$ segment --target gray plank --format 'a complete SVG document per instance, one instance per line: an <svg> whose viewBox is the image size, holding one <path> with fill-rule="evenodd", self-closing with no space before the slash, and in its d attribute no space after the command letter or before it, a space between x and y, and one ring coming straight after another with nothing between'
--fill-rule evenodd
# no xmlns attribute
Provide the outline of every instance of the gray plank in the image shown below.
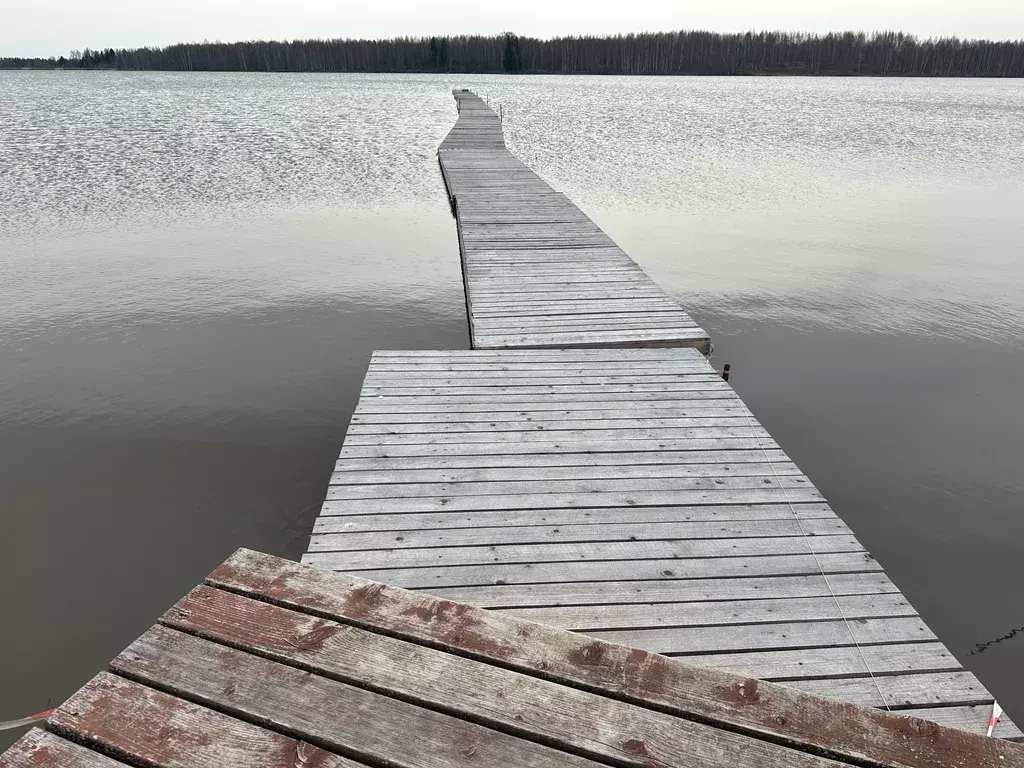
<svg viewBox="0 0 1024 768"><path fill-rule="evenodd" d="M947 671L942 672L835 679L809 680L790 680L786 685L822 697L852 702L862 706L904 708L943 704L965 705L972 704L991 704L993 697L969 671Z"/></svg>
<svg viewBox="0 0 1024 768"><path fill-rule="evenodd" d="M597 766L594 762L446 715L160 626L149 630L111 663L113 671L193 701L203 702L234 717L271 723L278 729L373 764L413 768L428 765L451 768L485 765L530 765L539 768L566 766Z"/></svg>
<svg viewBox="0 0 1024 768"><path fill-rule="evenodd" d="M866 552L784 556L774 555L681 559L669 558L634 561L625 560L611 561L494 564L457 566L447 565L416 568L388 568L379 566L359 573L361 577L412 589L433 589L446 587L549 583L554 584L602 581L721 578L735 577L797 575L844 572L881 572L881 567ZM312 563L313 555L306 553L302 559L304 563ZM330 562L319 562L322 567L331 568Z"/></svg>
<svg viewBox="0 0 1024 768"><path fill-rule="evenodd" d="M449 566L500 563L515 564L594 561L679 559L804 554L809 551L808 537L801 536L763 538L656 541L598 542L526 544L500 544L487 546L440 547L404 550L390 549L352 551L308 551L306 562L341 571L354 571L386 567L390 568L425 567L441 564ZM862 548L853 536L834 535L814 538L814 553L861 552Z"/></svg>
<svg viewBox="0 0 1024 768"><path fill-rule="evenodd" d="M628 450L636 448L635 442L644 441L660 449L665 448L665 442L683 437L691 439L737 437L768 437L767 432L763 428L738 425L715 427L688 427L685 431L674 427L657 428L571 429L504 432L460 432L457 439L463 443L492 443L497 442L520 443L542 443L579 441L594 442L615 440L630 441L635 444L623 446ZM449 442L447 435L436 433L394 434L368 434L350 433L345 441L349 445L389 445L434 444Z"/></svg>
<svg viewBox="0 0 1024 768"><path fill-rule="evenodd" d="M592 453L620 454L624 452L701 451L718 449L745 450L755 449L762 446L769 449L779 449L773 439L759 435L741 436L693 437L642 441L636 440L625 443L620 440L595 439L591 440L582 439L539 442L523 442L437 443L383 444L370 441L360 445L346 441L341 450L340 459L371 457L378 458L424 456L446 456L559 455L578 455Z"/></svg>
<svg viewBox="0 0 1024 768"><path fill-rule="evenodd" d="M361 533L344 530L344 518L325 519L312 536L308 551L333 551L379 549L403 549L429 547L560 542L589 542L608 541L729 539L811 535L818 536L853 535L839 519L811 520L796 520L790 515L787 519L743 521L659 523L640 525L633 522L547 526L542 525L394 531Z"/></svg>
<svg viewBox="0 0 1024 768"><path fill-rule="evenodd" d="M518 618L574 631L593 632L617 629L668 627L711 626L839 619L854 619L917 616L916 612L901 594L891 593L882 595L826 596L819 597L751 599L739 601L717 600L703 602L566 606L509 609L510 613Z"/></svg>
<svg viewBox="0 0 1024 768"><path fill-rule="evenodd" d="M706 490L702 489L671 491L617 491L569 493L551 493L469 496L435 496L352 499L328 499L322 506L321 515L400 513L443 511L454 512L486 509L505 510L524 508L547 509L565 508L643 506L765 504L818 502L823 500L821 494L812 489L798 489L779 487L770 488Z"/></svg>
<svg viewBox="0 0 1024 768"><path fill-rule="evenodd" d="M510 480L497 482L479 481L459 481L436 483L423 483L417 482L349 485L331 483L326 499L370 499L457 496L464 498L483 495L506 496L510 495L583 494L626 492L684 492L705 490L718 491L738 489L781 489L788 493L792 489L803 491L814 490L805 476L784 474L777 476L770 471L764 473L732 476L648 477L636 476L619 479L582 479ZM639 503L639 495L633 500Z"/></svg>
<svg viewBox="0 0 1024 768"><path fill-rule="evenodd" d="M620 581L542 584L509 584L498 586L431 588L432 595L493 610L547 606L670 603L684 603L717 600L744 600L768 598L794 598L865 594L891 594L899 591L883 573L840 573L824 576L820 574L770 577L675 579L663 579L655 581ZM709 657L706 665L711 666L715 657Z"/></svg>
<svg viewBox="0 0 1024 768"><path fill-rule="evenodd" d="M728 464L611 464L606 462L595 466L579 466L504 467L476 469L462 469L442 468L362 471L345 468L331 475L330 485L372 485L387 484L490 483L560 480L604 480L639 478L648 480L673 478L782 477L801 477L799 469L790 462L770 462L742 461Z"/></svg>
<svg viewBox="0 0 1024 768"><path fill-rule="evenodd" d="M588 634L606 641L661 654L706 654L716 652L851 645L873 643L882 644L931 641L937 639L920 618L915 617L868 618L850 622L840 620L695 627L646 628L587 632Z"/></svg>
<svg viewBox="0 0 1024 768"><path fill-rule="evenodd" d="M430 648L310 616L219 590L200 587L163 618L167 625L233 645L240 645L284 663L297 664L314 672L458 716L565 748L593 759L646 768L655 760L659 766L689 766L695 762L709 766L833 766L834 764L731 732L700 724ZM644 734L644 752L626 747L640 733ZM312 634L324 640L307 644L291 640Z"/></svg>
<svg viewBox="0 0 1024 768"><path fill-rule="evenodd" d="M340 516L324 515L315 522L314 533L324 533L387 531L426 531L443 529L507 527L548 527L566 525L602 526L629 523L639 526L645 524L763 520L838 520L837 516L823 503L805 503L801 504L777 504L675 507L671 506L643 507L638 506L583 509L552 508L545 509L484 510L465 512L360 514Z"/></svg>
<svg viewBox="0 0 1024 768"><path fill-rule="evenodd" d="M652 476L681 473L685 476L689 467L716 465L739 472L744 464L758 466L765 462L779 466L790 460L780 450L723 450L719 451L662 452L658 451L627 453L612 452L604 453L553 454L543 453L496 456L439 456L431 457L349 458L337 460L331 482L344 483L343 475L359 478L358 482L371 481L387 473L394 477L406 477L393 474L402 470L412 473L422 472L445 473L444 479L475 472L501 472L510 477L512 473L569 472L576 470L597 472L596 467L606 467L609 475L629 471L652 470ZM490 479L496 479L496 475L486 475ZM483 479L484 475L469 475ZM422 475L411 474L414 479Z"/></svg>
<svg viewBox="0 0 1024 768"><path fill-rule="evenodd" d="M783 681L819 677L849 677L868 673L868 669L877 675L905 672L942 671L959 670L963 667L940 642L929 642L851 647L802 648L798 650L787 650L687 655L685 661L709 669L717 669L767 680Z"/></svg>

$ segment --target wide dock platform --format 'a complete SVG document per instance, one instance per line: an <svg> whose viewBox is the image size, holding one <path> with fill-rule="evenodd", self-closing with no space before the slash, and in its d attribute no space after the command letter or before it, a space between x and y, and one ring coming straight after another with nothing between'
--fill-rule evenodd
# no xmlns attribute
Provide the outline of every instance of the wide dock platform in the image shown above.
<svg viewBox="0 0 1024 768"><path fill-rule="evenodd" d="M678 661L437 598L240 549L48 718L0 757L0 768L319 768L489 768L502 765L535 768L652 768L842 768L849 765L889 768L1024 768L1024 749L1017 745L801 693L782 686L683 664Z"/></svg>
<svg viewBox="0 0 1024 768"><path fill-rule="evenodd" d="M376 352L304 561L662 654L705 667L774 681L818 695L909 714L983 734L994 698L942 644L839 517L700 353L693 349L622 350ZM1019 739L1017 727L1004 719L996 734Z"/></svg>
<svg viewBox="0 0 1024 768"><path fill-rule="evenodd" d="M512 155L505 146L499 116L471 91L455 91L460 113L456 124L439 148L439 159L458 228L472 344L475 349L521 348L690 346L707 350L708 334L613 241L575 205Z"/></svg>

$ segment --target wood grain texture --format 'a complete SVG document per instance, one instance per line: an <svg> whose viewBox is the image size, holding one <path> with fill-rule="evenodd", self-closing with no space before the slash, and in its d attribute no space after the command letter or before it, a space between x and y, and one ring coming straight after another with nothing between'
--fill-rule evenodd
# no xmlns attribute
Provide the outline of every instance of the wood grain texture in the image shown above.
<svg viewBox="0 0 1024 768"><path fill-rule="evenodd" d="M830 574L827 580L822 574L768 577L676 579L543 584L533 584L431 589L431 595L494 610L556 606L667 603L683 603L713 600L742 600L768 598L792 598L813 597L899 593L895 586L883 573Z"/></svg>
<svg viewBox="0 0 1024 768"><path fill-rule="evenodd" d="M667 766L836 766L829 761L668 715L455 655L257 601L221 590L199 587L164 616L164 624L231 645L242 646L285 663L464 718L469 718L528 739L555 743L594 759L644 767L656 764Z"/></svg>
<svg viewBox="0 0 1024 768"><path fill-rule="evenodd" d="M670 713L723 723L739 732L808 745L858 761L887 765L957 768L1024 765L1024 751L1016 745L848 703L823 699L789 687L683 664L678 660L515 619L503 613L491 612L243 550L209 576L208 583L295 610L313 612L319 618L336 621L507 667L542 679L564 683Z"/></svg>
<svg viewBox="0 0 1024 768"><path fill-rule="evenodd" d="M199 768L277 768L281 766L314 766L318 768L363 768L362 764L331 753L304 741L292 738L108 673L101 673L80 690L55 712L50 721L51 726L94 748L116 755L131 762L157 766Z"/></svg>
<svg viewBox="0 0 1024 768"><path fill-rule="evenodd" d="M536 768L595 767L597 763L472 723L180 632L158 626L150 629L110 664L117 673L173 693L179 697L218 709L240 719L265 722L268 726L355 759L404 768L451 768L485 765L522 765Z"/></svg>
<svg viewBox="0 0 1024 768"><path fill-rule="evenodd" d="M792 519L795 515L799 520L833 520L838 518L825 504L805 503L801 504L765 504L761 505L621 507L536 510L489 510L461 513L389 514L336 516L323 515L315 522L314 533L447 529L515 526L519 527L577 525L609 525L623 523L673 523Z"/></svg>
<svg viewBox="0 0 1024 768"><path fill-rule="evenodd" d="M504 586L522 584L571 584L578 582L637 580L661 580L771 576L881 571L881 567L864 552L819 555L772 555L745 557L714 557L710 558L597 561L571 561L548 563L465 565L446 565L411 568L375 568L360 572L360 576L412 589L427 589L464 586Z"/></svg>
<svg viewBox="0 0 1024 768"><path fill-rule="evenodd" d="M41 729L35 728L28 732L7 751L0 755L0 768L119 768L123 763Z"/></svg>

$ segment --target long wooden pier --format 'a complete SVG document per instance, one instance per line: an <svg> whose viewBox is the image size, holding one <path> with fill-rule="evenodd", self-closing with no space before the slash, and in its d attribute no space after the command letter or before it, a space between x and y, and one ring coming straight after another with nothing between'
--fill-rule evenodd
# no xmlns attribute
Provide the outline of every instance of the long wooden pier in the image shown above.
<svg viewBox="0 0 1024 768"><path fill-rule="evenodd" d="M774 681L817 695L905 713L977 733L985 731L994 698L941 643L836 513L699 352L691 349L619 350L375 352L304 561L662 654L677 656L701 666ZM1019 739L1017 727L1004 719L997 735Z"/></svg>
<svg viewBox="0 0 1024 768"><path fill-rule="evenodd" d="M707 350L709 336L658 286L601 229L563 195L553 189L505 148L499 116L472 92L455 91L460 116L439 150L440 164L457 221L472 344L475 349L521 348L690 346Z"/></svg>
<svg viewBox="0 0 1024 768"><path fill-rule="evenodd" d="M840 518L698 350L707 347L707 336L580 211L507 152L498 116L472 93L455 90L460 117L438 152L457 217L474 351L374 353L305 561L644 649L711 668L775 681L823 696L911 714L977 733L986 731L993 697L943 645ZM1023 735L1005 718L995 732L1006 739Z"/></svg>
<svg viewBox="0 0 1024 768"><path fill-rule="evenodd" d="M122 765L198 768L497 766L835 768L1024 768L1023 733L1005 717L985 739L994 698L941 643L825 499L703 356L708 337L581 213L506 152L494 113L468 92L457 92L462 115L440 151L446 181L456 207L475 351L375 352L304 561L315 568L240 549L46 720L0 757L0 768L117 768Z"/></svg>

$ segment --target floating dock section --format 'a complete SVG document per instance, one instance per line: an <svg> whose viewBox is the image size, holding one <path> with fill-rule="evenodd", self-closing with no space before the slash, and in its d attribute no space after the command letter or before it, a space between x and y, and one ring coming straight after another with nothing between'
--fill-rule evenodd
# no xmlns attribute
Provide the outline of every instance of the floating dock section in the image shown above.
<svg viewBox="0 0 1024 768"><path fill-rule="evenodd" d="M589 347L695 347L708 350L709 337L664 290L654 283L622 249L564 195L551 187L506 149L499 116L472 92L455 91L460 116L439 150L440 164L457 221L472 344L474 349Z"/></svg>
<svg viewBox="0 0 1024 768"><path fill-rule="evenodd" d="M678 661L421 594L240 549L48 718L44 728L33 729L0 758L0 768L284 768L389 768L524 766L535 768L690 768L841 768L851 766L890 768L1024 768L1024 749L1016 745L807 695L782 686L682 664Z"/></svg>
<svg viewBox="0 0 1024 768"><path fill-rule="evenodd" d="M455 90L460 116L438 153L457 218L474 351L376 352L304 561L655 653L678 657L704 668L769 680L824 697L899 712L976 733L986 732L994 698L940 641L821 495L700 352L708 347L707 335L578 209L515 158L505 147L499 117L473 93ZM1021 732L1005 718L994 735L1019 740Z"/></svg>
<svg viewBox="0 0 1024 768"><path fill-rule="evenodd" d="M943 645L810 481L783 451L701 353L691 349L567 350L376 352L373 359L304 562L432 594L719 670L783 683L808 693L907 714L983 734L993 705L993 696ZM1019 739L1017 727L1004 719L997 735Z"/></svg>

